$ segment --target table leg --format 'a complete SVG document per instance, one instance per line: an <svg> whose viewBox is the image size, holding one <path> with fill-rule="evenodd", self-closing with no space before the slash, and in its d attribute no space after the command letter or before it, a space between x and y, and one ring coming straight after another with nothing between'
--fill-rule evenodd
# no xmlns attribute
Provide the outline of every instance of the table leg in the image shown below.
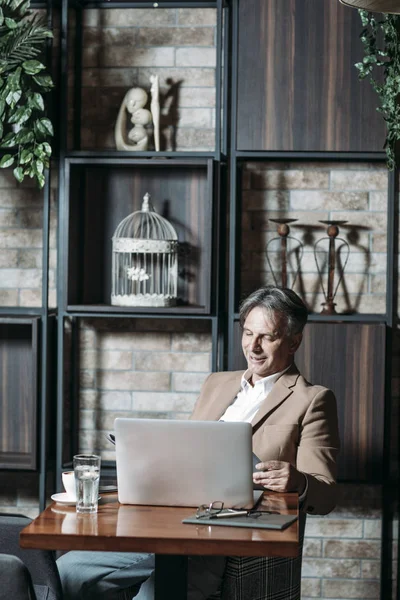
<svg viewBox="0 0 400 600"><path fill-rule="evenodd" d="M187 600L187 564L188 560L187 556L177 555L155 555L155 600Z"/></svg>

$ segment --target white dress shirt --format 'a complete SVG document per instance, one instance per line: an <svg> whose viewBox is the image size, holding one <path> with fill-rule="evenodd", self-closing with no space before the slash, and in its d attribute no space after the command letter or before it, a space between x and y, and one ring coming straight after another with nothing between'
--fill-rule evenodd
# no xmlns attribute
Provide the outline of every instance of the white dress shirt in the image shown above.
<svg viewBox="0 0 400 600"><path fill-rule="evenodd" d="M225 421L234 421L251 422L259 409L263 401L271 391L273 386L278 379L287 369L256 381L253 386L249 382L251 371L246 369L241 380L241 388L232 404L226 409L225 413L221 416L220 420Z"/></svg>

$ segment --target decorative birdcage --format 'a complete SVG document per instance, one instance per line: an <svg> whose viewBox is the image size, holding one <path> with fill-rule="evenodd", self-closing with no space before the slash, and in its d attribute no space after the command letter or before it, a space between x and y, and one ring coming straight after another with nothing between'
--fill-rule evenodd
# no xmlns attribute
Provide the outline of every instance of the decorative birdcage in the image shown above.
<svg viewBox="0 0 400 600"><path fill-rule="evenodd" d="M150 201L150 195L146 193L143 200L142 208L123 219L116 229L112 241L112 290L111 301L112 305L129 306L166 307L175 305L177 300L178 250L178 244L176 231L168 220L156 213Z"/></svg>

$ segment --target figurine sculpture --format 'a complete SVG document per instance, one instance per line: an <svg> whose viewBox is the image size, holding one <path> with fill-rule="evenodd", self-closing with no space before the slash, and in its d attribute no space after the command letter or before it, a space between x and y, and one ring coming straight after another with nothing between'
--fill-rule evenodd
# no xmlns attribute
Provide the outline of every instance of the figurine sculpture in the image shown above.
<svg viewBox="0 0 400 600"><path fill-rule="evenodd" d="M118 115L115 127L115 141L117 150L132 151L146 151L148 147L148 134L145 128L152 121L151 112L143 107L147 104L148 94L141 88L131 88L126 94L121 104ZM135 126L127 133L127 112L131 115L131 123ZM125 140L127 136L129 141Z"/></svg>
<svg viewBox="0 0 400 600"><path fill-rule="evenodd" d="M151 95L151 101L150 108L153 122L154 138L155 150L158 151L160 150L160 115L159 92L159 75L151 75L150 77L151 87L150 91Z"/></svg>

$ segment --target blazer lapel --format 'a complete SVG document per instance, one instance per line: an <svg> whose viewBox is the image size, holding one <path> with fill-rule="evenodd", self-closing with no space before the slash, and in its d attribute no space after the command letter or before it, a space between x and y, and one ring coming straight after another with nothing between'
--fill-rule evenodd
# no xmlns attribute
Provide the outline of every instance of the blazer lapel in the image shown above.
<svg viewBox="0 0 400 600"><path fill-rule="evenodd" d="M293 364L277 381L268 395L264 400L251 423L254 428L258 426L262 420L265 420L266 416L270 414L273 410L288 398L293 392L293 388L296 384L298 378L300 374L296 366Z"/></svg>
<svg viewBox="0 0 400 600"><path fill-rule="evenodd" d="M205 416L205 420L219 420L226 410L234 400L240 390L242 372L232 372L232 377L225 381L215 390L215 397L210 404L210 408Z"/></svg>

